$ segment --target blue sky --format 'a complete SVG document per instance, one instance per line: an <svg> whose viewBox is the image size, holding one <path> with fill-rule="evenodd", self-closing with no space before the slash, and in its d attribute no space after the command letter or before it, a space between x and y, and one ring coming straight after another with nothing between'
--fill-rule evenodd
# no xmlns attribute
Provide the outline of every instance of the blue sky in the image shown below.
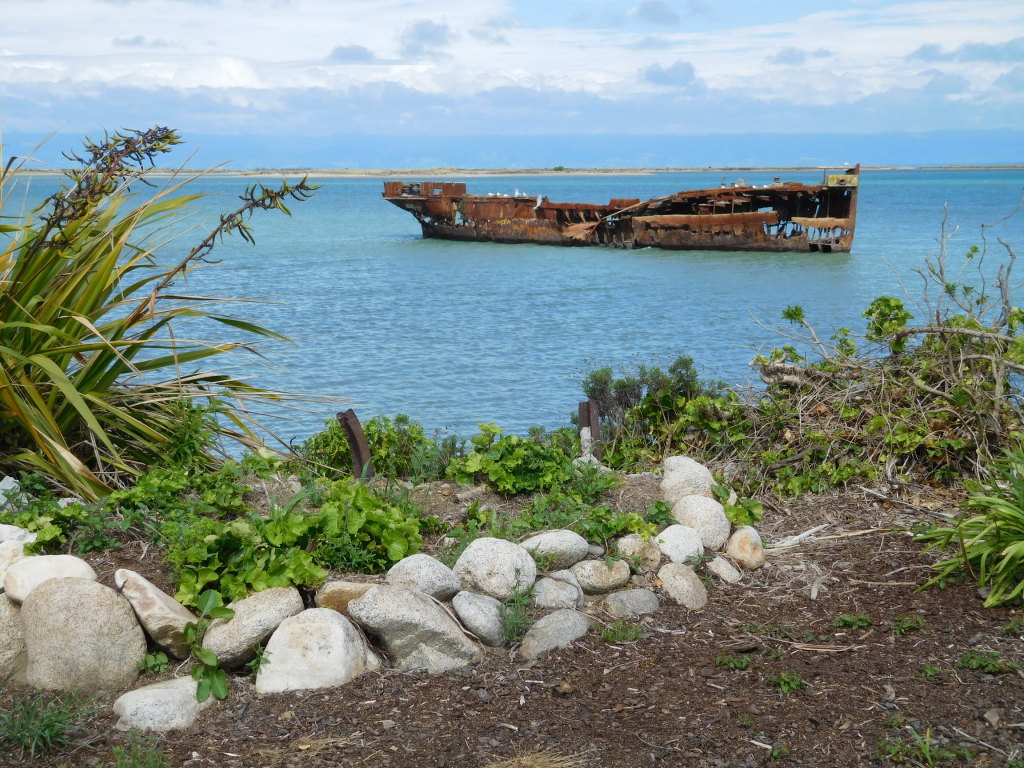
<svg viewBox="0 0 1024 768"><path fill-rule="evenodd" d="M806 135L828 155L829 135L837 153L849 136L878 136L879 145L937 131L952 132L943 151L961 162L1024 162L1017 138L1024 123L1024 3L1017 0L821 0L815 3L759 0L449 0L443 3L414 0L141 0L0 0L0 124L8 152L51 132L71 136L124 127L173 126L199 146L228 150L240 166L301 164L358 167L362 161L472 165L473 148L506 136L517 165L550 160L540 148L549 136L567 165L605 165L612 148L651 134L678 138L735 136L748 150L740 162L785 163L791 159L772 156L772 135ZM646 153L652 164L687 165L685 153L660 152ZM640 148L615 159L644 156Z"/></svg>

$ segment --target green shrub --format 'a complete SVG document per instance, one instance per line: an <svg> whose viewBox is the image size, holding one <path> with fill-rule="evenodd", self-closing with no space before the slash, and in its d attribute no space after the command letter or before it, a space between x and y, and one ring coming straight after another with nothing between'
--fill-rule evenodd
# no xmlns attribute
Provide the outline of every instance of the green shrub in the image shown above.
<svg viewBox="0 0 1024 768"><path fill-rule="evenodd" d="M573 475L572 457L548 445L515 435L500 437L501 429L492 424L480 424L481 433L470 440L474 448L465 456L454 458L448 466L447 476L461 483L472 484L482 481L497 491L507 495L555 488L569 482Z"/></svg>
<svg viewBox="0 0 1024 768"><path fill-rule="evenodd" d="M420 519L385 501L358 482L342 480L322 485L322 508L311 514L292 507L272 508L267 517L252 515L227 521L206 517L180 517L161 526L161 535L168 545L166 559L179 573L178 600L192 606L202 591L213 588L228 600L237 600L253 591L290 585L313 586L322 582L329 568L370 573L380 572L421 548Z"/></svg>
<svg viewBox="0 0 1024 768"><path fill-rule="evenodd" d="M531 613L532 601L532 587L524 592L515 591L512 596L501 603L500 610L502 637L506 644L510 644L520 640L534 623Z"/></svg>
<svg viewBox="0 0 1024 768"><path fill-rule="evenodd" d="M392 419L385 416L375 416L362 425L370 450L372 463L375 473L390 478L407 478L415 482L443 477L452 458L461 452L461 443L455 435L428 439L422 426L412 421L404 414L398 414ZM298 453L318 475L335 478L352 475L352 456L344 431L336 419L325 421L325 429L306 440L298 449Z"/></svg>
<svg viewBox="0 0 1024 768"><path fill-rule="evenodd" d="M156 737L145 737L133 731L129 733L126 744L122 746L114 746L112 750L115 760L108 768L171 768L172 764L163 751L158 748Z"/></svg>
<svg viewBox="0 0 1024 768"><path fill-rule="evenodd" d="M169 250L179 239L165 237L164 228L188 212L199 195L181 193L189 179L160 182L156 192L137 195L155 159L181 143L176 132L161 127L108 135L99 144L86 140L84 156L68 155L75 164L60 189L26 217L0 227L8 236L0 248L3 299L0 303L0 455L0 468L38 471L87 500L97 499L151 466L165 460L210 463L215 438L228 437L252 446L260 443L243 408L228 408L228 399L269 400L277 396L225 375L186 371L189 365L226 351L253 349L248 343L194 340L192 333L174 333L181 322L212 320L255 337L281 338L260 326L213 311L212 297L184 297L171 286L207 258L218 241L233 231L252 242L247 220L256 210L287 210L285 199L305 199L317 188L305 181L272 189L256 184L244 191L239 208L222 216L216 228L192 249L171 258L156 259L157 250ZM7 198L2 189L25 164L0 162L0 206ZM218 421L190 409L188 403L213 403L226 417ZM194 438L178 445L182 429Z"/></svg>

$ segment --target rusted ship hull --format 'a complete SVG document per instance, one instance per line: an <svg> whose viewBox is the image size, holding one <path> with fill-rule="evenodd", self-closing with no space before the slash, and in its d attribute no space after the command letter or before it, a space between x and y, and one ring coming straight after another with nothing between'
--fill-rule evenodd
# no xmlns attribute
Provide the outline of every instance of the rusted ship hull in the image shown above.
<svg viewBox="0 0 1024 768"><path fill-rule="evenodd" d="M415 215L426 238L507 243L530 243L565 246L650 247L679 250L732 250L818 252L850 252L854 237L859 174L859 166L837 173L825 173L822 184L811 185L777 180L766 186L750 186L740 183L716 188L686 191L650 200L612 199L607 205L551 202L545 197L521 195L468 195L463 182L385 182L384 199Z"/></svg>

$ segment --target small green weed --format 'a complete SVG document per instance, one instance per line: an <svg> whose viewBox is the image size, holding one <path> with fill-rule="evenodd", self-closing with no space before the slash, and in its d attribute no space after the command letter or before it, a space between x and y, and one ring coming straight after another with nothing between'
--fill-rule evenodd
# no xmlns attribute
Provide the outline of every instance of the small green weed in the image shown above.
<svg viewBox="0 0 1024 768"><path fill-rule="evenodd" d="M162 750L157 747L157 739L150 737L144 737L133 731L129 735L125 746L114 746L112 750L115 760L108 768L171 768L171 762Z"/></svg>
<svg viewBox="0 0 1024 768"><path fill-rule="evenodd" d="M852 614L842 615L836 618L833 622L833 627L849 629L859 629L869 627L872 623L870 618L864 611L856 614Z"/></svg>
<svg viewBox="0 0 1024 768"><path fill-rule="evenodd" d="M21 755L27 754L34 758L39 753L61 750L73 745L77 737L86 735L87 729L84 720L94 711L84 700L73 694L58 695L53 693L34 692L15 698L9 709L0 711L0 751L17 752Z"/></svg>
<svg viewBox="0 0 1024 768"><path fill-rule="evenodd" d="M785 654L779 650L774 648L769 648L764 651L766 657L777 660L781 660L785 658Z"/></svg>
<svg viewBox="0 0 1024 768"><path fill-rule="evenodd" d="M159 651L147 654L140 666L140 670L142 674L160 674L167 670L169 662L167 655Z"/></svg>
<svg viewBox="0 0 1024 768"><path fill-rule="evenodd" d="M892 716L885 721L888 728L895 729L901 729L906 723L906 717L897 714Z"/></svg>
<svg viewBox="0 0 1024 768"><path fill-rule="evenodd" d="M772 675L767 678L768 685L777 686L784 693L790 693L798 690L806 686L806 683L800 675L794 670L787 670L777 675Z"/></svg>
<svg viewBox="0 0 1024 768"><path fill-rule="evenodd" d="M911 616L901 615L892 621L891 630L895 636L900 636L906 633L919 630L925 626L925 622L923 618L919 616L909 617Z"/></svg>
<svg viewBox="0 0 1024 768"><path fill-rule="evenodd" d="M768 761L774 761L781 760L790 755L791 751L789 747L785 745L776 745L771 748L768 757Z"/></svg>
<svg viewBox="0 0 1024 768"><path fill-rule="evenodd" d="M617 619L610 624L602 628L600 632L602 639L610 643L625 643L634 642L640 639L644 633L644 628L642 624L622 619Z"/></svg>
<svg viewBox="0 0 1024 768"><path fill-rule="evenodd" d="M1024 617L1017 616L1012 618L1002 629L1002 634L1009 637L1019 637L1024 636Z"/></svg>
<svg viewBox="0 0 1024 768"><path fill-rule="evenodd" d="M747 622L742 628L744 632L755 635L778 639L792 639L792 634L788 629L771 624L765 624L754 622Z"/></svg>
<svg viewBox="0 0 1024 768"><path fill-rule="evenodd" d="M254 675L258 674L261 669L270 662L269 656L265 648L261 646L254 646L252 650L254 654L254 658L245 664L248 670Z"/></svg>
<svg viewBox="0 0 1024 768"><path fill-rule="evenodd" d="M184 632L186 641L191 644L191 656L196 663L192 669L191 675L197 682L196 698L200 702L206 701L211 694L217 699L222 700L226 699L228 692L228 683L226 673L220 666L217 656L210 650L202 646L203 638L212 621L219 618L228 619L234 617L234 611L223 606L223 597L215 590L206 590L199 596L198 606L199 615L196 622L186 624Z"/></svg>
<svg viewBox="0 0 1024 768"><path fill-rule="evenodd" d="M738 717L738 721L740 725L750 728L756 726L756 719L753 714L748 712L743 712Z"/></svg>
<svg viewBox="0 0 1024 768"><path fill-rule="evenodd" d="M719 653L716 657L715 662L716 666L724 667L731 670L738 671L746 670L750 664L750 659L749 655L745 655L737 657L727 653Z"/></svg>
<svg viewBox="0 0 1024 768"><path fill-rule="evenodd" d="M502 628L502 635L505 642L510 644L519 640L525 635L534 622L530 614L532 588L522 592L517 591L509 598L502 602L500 613Z"/></svg>
<svg viewBox="0 0 1024 768"><path fill-rule="evenodd" d="M908 762L929 768L936 766L940 761L950 759L962 759L970 761L974 755L968 750L961 750L955 751L939 746L932 740L930 728L926 729L925 734L921 734L914 729L908 729L913 741L909 743L902 738L898 737L883 739L879 744L876 752L879 757L894 763L901 763Z"/></svg>
<svg viewBox="0 0 1024 768"><path fill-rule="evenodd" d="M921 677L928 678L935 677L941 674L941 667L934 665L923 665L920 672Z"/></svg>
<svg viewBox="0 0 1024 768"><path fill-rule="evenodd" d="M982 671L989 674L998 674L1011 672L1021 669L1021 665L1003 660L999 652L989 651L968 650L964 652L954 665L958 668Z"/></svg>

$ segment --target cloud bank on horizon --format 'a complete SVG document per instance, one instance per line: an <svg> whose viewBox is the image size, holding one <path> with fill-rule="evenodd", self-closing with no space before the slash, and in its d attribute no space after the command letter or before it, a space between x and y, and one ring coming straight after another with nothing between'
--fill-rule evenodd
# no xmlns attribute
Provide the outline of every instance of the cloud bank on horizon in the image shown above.
<svg viewBox="0 0 1024 768"><path fill-rule="evenodd" d="M450 0L443 4L410 0L99 0L0 0L0 126L5 132L91 132L164 123L191 134L250 137L549 135L592 135L923 132L941 129L1018 130L1024 123L1024 4L1005 0L822 0L815 4L753 0L729 5L703 0Z"/></svg>

